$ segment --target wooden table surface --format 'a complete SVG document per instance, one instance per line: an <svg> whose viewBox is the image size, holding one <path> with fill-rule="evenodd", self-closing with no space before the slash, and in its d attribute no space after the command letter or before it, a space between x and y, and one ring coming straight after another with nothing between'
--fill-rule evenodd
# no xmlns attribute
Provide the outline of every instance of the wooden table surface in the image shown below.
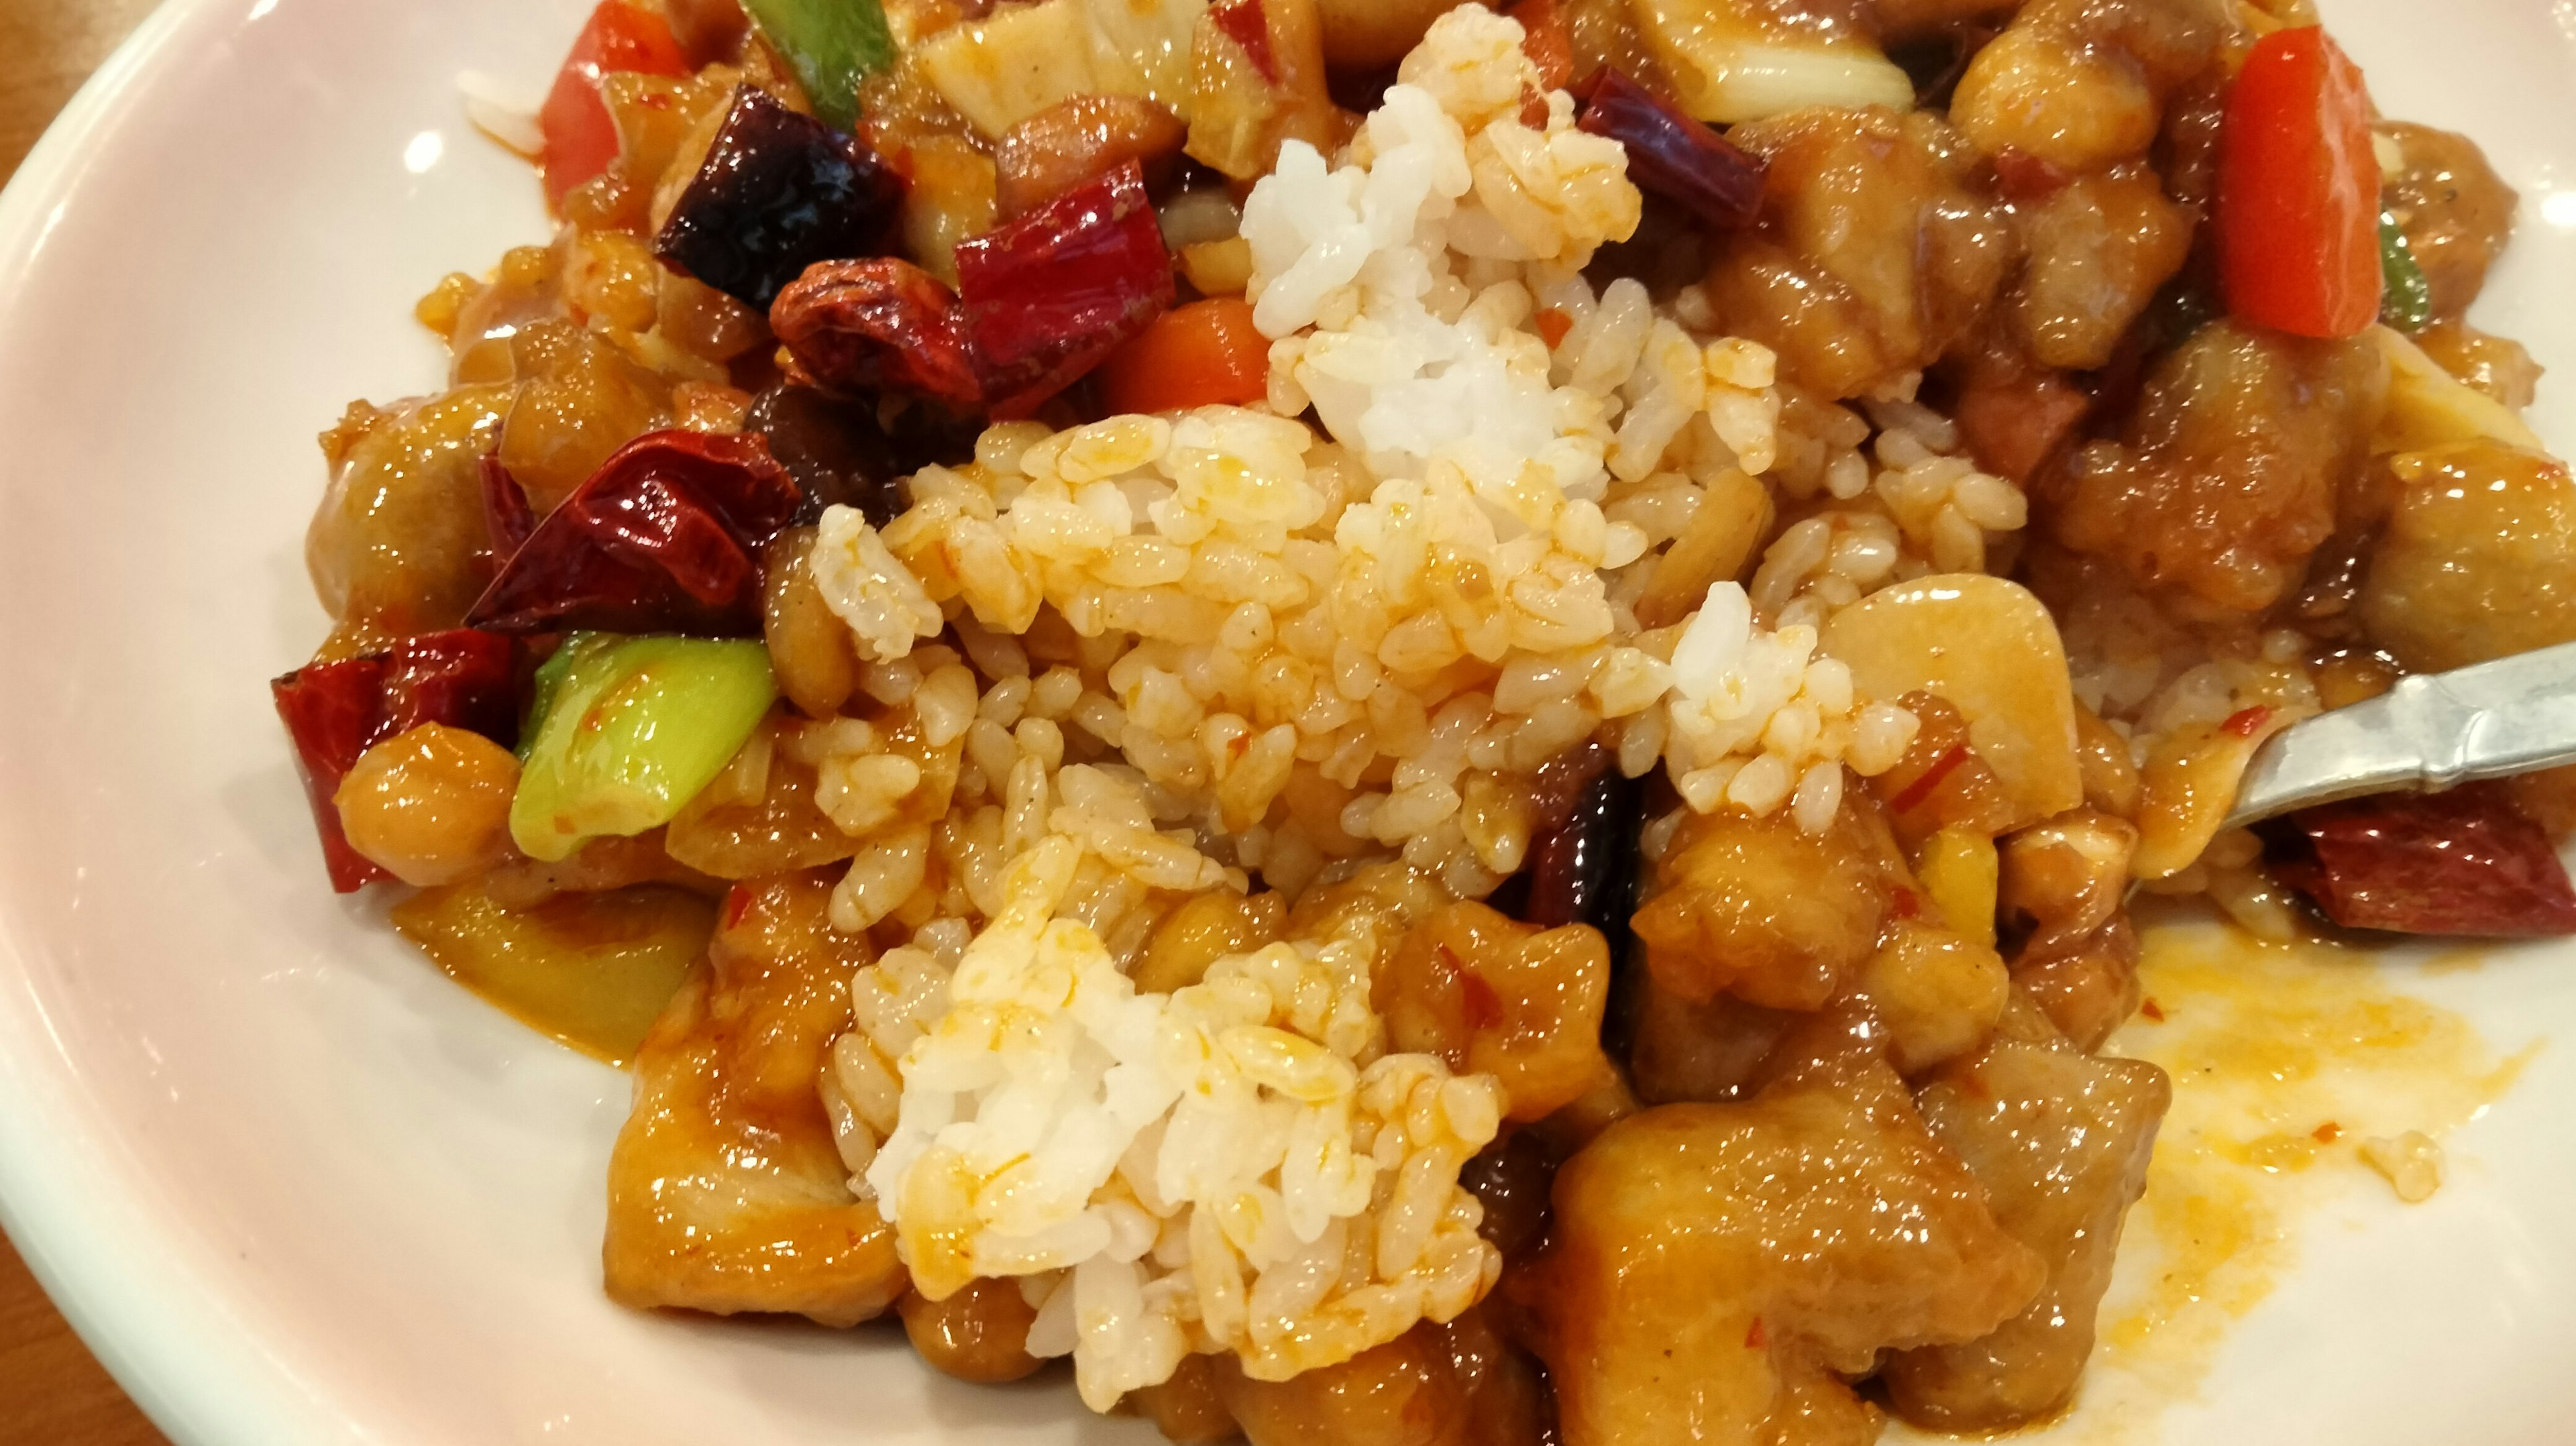
<svg viewBox="0 0 2576 1446"><path fill-rule="evenodd" d="M0 1239L0 1443L52 1446L164 1446L164 1439L102 1370L42 1294L13 1249ZM43 129L80 83L152 8L155 0L0 0L0 182L4 184Z"/></svg>

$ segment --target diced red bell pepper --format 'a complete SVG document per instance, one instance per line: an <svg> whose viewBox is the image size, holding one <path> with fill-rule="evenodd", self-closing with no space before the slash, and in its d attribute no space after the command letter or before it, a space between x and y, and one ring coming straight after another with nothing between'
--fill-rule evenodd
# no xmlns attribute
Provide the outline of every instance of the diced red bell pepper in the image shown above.
<svg viewBox="0 0 2576 1446"><path fill-rule="evenodd" d="M2383 278L2379 244L2380 178L2370 136L2370 104L2361 72L2317 26L2278 31L2257 42L2228 94L2220 135L2215 216L2216 255L2228 310L2243 319L2304 337L2337 338L2357 335L2378 319Z"/></svg>
<svg viewBox="0 0 2576 1446"><path fill-rule="evenodd" d="M1244 405L1267 396L1269 340L1253 324L1253 307L1238 297L1200 301L1167 312L1101 364L1101 399L1110 413L1149 413L1221 404Z"/></svg>
<svg viewBox="0 0 2576 1446"><path fill-rule="evenodd" d="M294 744L333 888L344 894L391 875L356 851L343 834L334 796L346 774L371 745L431 721L477 731L506 747L516 741L518 682L514 641L493 633L460 628L406 639L385 653L307 666L272 681L272 700Z"/></svg>
<svg viewBox="0 0 2576 1446"><path fill-rule="evenodd" d="M2502 787L2472 784L2439 794L2378 796L2301 811L2271 833L2289 852L2273 864L2281 881L2311 896L2329 919L2345 927L2427 935L2530 937L2576 933L2576 889L2544 830L2514 809Z"/></svg>
<svg viewBox="0 0 2576 1446"><path fill-rule="evenodd" d="M668 429L639 437L618 450L528 536L467 615L469 625L504 633L591 629L629 633L675 632L703 636L756 636L761 632L759 554L768 539L792 522L804 498L757 434L727 435Z"/></svg>
<svg viewBox="0 0 2576 1446"><path fill-rule="evenodd" d="M1131 161L959 246L955 253L960 295L977 355L978 373L993 417L1004 419L1026 417L1160 317L1176 296L1170 261L1139 165Z"/></svg>
<svg viewBox="0 0 2576 1446"><path fill-rule="evenodd" d="M613 119L599 87L603 76L614 71L679 77L691 71L687 58L663 16L621 0L604 0L585 23L554 82L539 116L544 145L541 161L548 203L559 209L566 193L605 172L621 150Z"/></svg>

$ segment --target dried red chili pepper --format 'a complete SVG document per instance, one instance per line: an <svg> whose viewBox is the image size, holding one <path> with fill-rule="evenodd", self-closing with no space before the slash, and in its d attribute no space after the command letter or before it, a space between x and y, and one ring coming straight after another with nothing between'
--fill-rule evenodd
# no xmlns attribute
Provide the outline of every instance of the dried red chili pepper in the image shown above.
<svg viewBox="0 0 2576 1446"><path fill-rule="evenodd" d="M496 562L505 562L521 548L535 529L537 521L525 493L499 459L497 453L487 453L480 462L480 480L487 530L492 540Z"/></svg>
<svg viewBox="0 0 2576 1446"><path fill-rule="evenodd" d="M2302 811L2268 832L2276 846L2275 872L2282 882L2310 896L2330 919L2345 927L2431 935L2530 937L2576 933L2576 890L2544 830L2515 810L2500 786L2471 784L2437 795L2382 795Z"/></svg>
<svg viewBox="0 0 2576 1446"><path fill-rule="evenodd" d="M1025 417L1154 321L1173 303L1175 291L1170 262L1138 163L1130 162L956 248L959 289L983 393L995 418Z"/></svg>
<svg viewBox="0 0 2576 1446"><path fill-rule="evenodd" d="M385 653L307 666L272 680L272 699L294 745L334 890L343 894L392 876L348 845L333 797L349 769L375 743L428 722L471 729L510 747L517 732L517 673L513 640L493 633L461 629L409 637Z"/></svg>
<svg viewBox="0 0 2576 1446"><path fill-rule="evenodd" d="M760 630L758 555L766 540L793 520L803 496L760 437L670 430L643 435L618 450L529 535L466 617L469 625L507 633L587 629L634 633L677 632L705 636L757 636Z"/></svg>
<svg viewBox="0 0 2576 1446"><path fill-rule="evenodd" d="M1592 79L1578 126L1584 131L1619 141L1627 153L1629 177L1640 187L1682 206L1712 230L1725 232L1751 225L1760 208L1766 166L1707 127L1614 68L1605 67Z"/></svg>
<svg viewBox="0 0 2576 1446"><path fill-rule="evenodd" d="M819 262L779 293L769 315L773 332L815 382L844 393L898 392L928 398L960 411L979 408L983 401L963 311L955 295L935 277L898 258Z"/></svg>

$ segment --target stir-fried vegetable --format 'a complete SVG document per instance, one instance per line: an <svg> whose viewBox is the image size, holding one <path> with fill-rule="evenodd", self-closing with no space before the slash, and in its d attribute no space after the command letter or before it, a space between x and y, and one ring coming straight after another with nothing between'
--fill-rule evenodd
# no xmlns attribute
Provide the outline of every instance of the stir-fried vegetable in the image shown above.
<svg viewBox="0 0 2576 1446"><path fill-rule="evenodd" d="M745 8L763 36L789 64L819 117L845 130L856 125L858 85L863 79L893 65L896 47L878 0L743 0Z"/></svg>
<svg viewBox="0 0 2576 1446"><path fill-rule="evenodd" d="M2379 238L2383 283L2383 297L2379 318L2384 324L2410 335L2422 331L2433 319L2432 292L2425 273L2415 259L2405 234L2392 213L2382 210L2379 221Z"/></svg>
<svg viewBox="0 0 2576 1446"><path fill-rule="evenodd" d="M757 435L724 435L674 430L648 433L620 449L518 545L468 617L473 625L511 634L577 628L684 631L712 636L759 634L760 583L755 559L765 541L796 518L803 496ZM490 487L504 499L517 490L505 475Z"/></svg>
<svg viewBox="0 0 2576 1446"><path fill-rule="evenodd" d="M427 890L391 910L391 922L449 976L508 1013L565 1044L616 1065L631 1060L647 1031L705 949L717 909L711 901L668 886L561 895L531 909L515 910L498 906L477 882Z"/></svg>
<svg viewBox="0 0 2576 1446"><path fill-rule="evenodd" d="M1133 161L957 248L960 289L985 397L996 417L1024 417L1142 331L1167 309L1175 293L1170 261L1139 167Z"/></svg>
<svg viewBox="0 0 2576 1446"><path fill-rule="evenodd" d="M2353 337L2371 325L2380 314L2383 276L2380 230L2380 177L2370 138L2370 104L2361 73L2320 28L2277 31L2256 44L2229 94L2220 139L2215 227L2219 269L2229 311L2240 318L2305 337Z"/></svg>
<svg viewBox="0 0 2576 1446"><path fill-rule="evenodd" d="M1219 404L1250 404L1267 393L1269 340L1253 326L1253 306L1237 297L1197 302L1166 313L1105 361L1100 372L1103 402L1111 413L1148 413Z"/></svg>
<svg viewBox="0 0 2576 1446"><path fill-rule="evenodd" d="M1628 175L1639 187L1678 203L1714 231L1732 230L1750 224L1760 208L1764 164L1617 70L1605 67L1596 77L1579 123L1585 131L1619 141L1628 155Z"/></svg>
<svg viewBox="0 0 2576 1446"><path fill-rule="evenodd" d="M978 407L983 399L965 329L964 314L954 294L936 278L900 258L884 257L818 264L780 294L771 311L772 329L800 366L818 382L844 392L867 396L888 392L928 398L962 410Z"/></svg>
<svg viewBox="0 0 2576 1446"><path fill-rule="evenodd" d="M470 729L507 746L516 735L515 647L510 639L488 632L462 629L412 636L385 653L310 665L272 681L273 702L294 743L334 888L344 894L391 875L348 843L334 798L344 778L371 745L429 722Z"/></svg>
<svg viewBox="0 0 2576 1446"><path fill-rule="evenodd" d="M568 192L602 174L619 155L618 131L599 87L603 76L613 72L636 72L664 76L688 75L689 62L662 16L624 0L606 0L591 14L554 82L540 114L544 179L548 202L559 207Z"/></svg>
<svg viewBox="0 0 2576 1446"><path fill-rule="evenodd" d="M780 291L815 262L879 254L897 219L905 184L864 142L789 109L763 92L746 86L738 92L700 170L681 194L653 245L663 262L755 308L767 309Z"/></svg>
<svg viewBox="0 0 2576 1446"><path fill-rule="evenodd" d="M573 634L537 673L520 785L511 808L510 831L521 852L545 862L564 859L590 837L635 835L667 823L726 766L778 696L765 647L757 641L718 641L664 636L627 638L606 634Z"/></svg>

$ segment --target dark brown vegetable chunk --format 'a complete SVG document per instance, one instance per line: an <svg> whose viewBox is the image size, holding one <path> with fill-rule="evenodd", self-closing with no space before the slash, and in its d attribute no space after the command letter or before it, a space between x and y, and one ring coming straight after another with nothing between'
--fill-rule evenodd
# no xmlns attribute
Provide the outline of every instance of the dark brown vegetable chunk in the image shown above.
<svg viewBox="0 0 2576 1446"><path fill-rule="evenodd" d="M1736 127L1727 139L1768 164L1760 223L1719 251L1707 281L1725 328L1771 346L1791 380L1835 398L1855 395L1899 374L1928 365L1974 324L1992 300L2011 260L2007 230L1989 202L1969 189L1970 162L1945 124L1934 114L1810 109Z"/></svg>
<svg viewBox="0 0 2576 1446"><path fill-rule="evenodd" d="M2123 1218L2140 1194L2156 1129L2170 1101L2171 1084L2160 1069L2142 1061L2096 1059L2066 1045L2000 1041L1942 1071L1917 1097L1926 1124L1983 1185L1999 1225L2038 1254L2048 1268L2047 1284L2027 1309L1984 1337L1967 1343L1924 1347L1897 1354L1884 1373L1895 1407L1909 1421L1944 1431L1979 1432L2020 1426L2055 1410L2072 1392L2093 1347L2096 1312L2110 1275Z"/></svg>
<svg viewBox="0 0 2576 1446"><path fill-rule="evenodd" d="M702 167L680 196L655 242L655 254L670 266L765 313L782 289L816 262L877 254L896 220L905 189L902 181L865 143L793 110L756 87L740 87Z"/></svg>
<svg viewBox="0 0 2576 1446"><path fill-rule="evenodd" d="M1555 1191L1556 1240L1513 1294L1535 1312L1559 1402L1565 1446L1661 1446L1674 1441L1760 1442L1806 1408L1781 1385L1830 1371L1858 1374L1874 1367L1879 1350L1972 1341L2025 1308L2044 1282L2044 1262L1998 1227L1977 1181L1929 1134L1899 1079L1882 1064L1844 1064L1793 1074L1749 1104L1660 1106L1614 1125L1563 1167Z"/></svg>
<svg viewBox="0 0 2576 1446"><path fill-rule="evenodd" d="M2043 480L2041 495L2052 504L2055 540L2074 551L2116 561L2135 585L2190 613L2218 616L2256 612L2276 602L2300 581L2311 555L2335 530L2339 495L2358 475L2387 390L2387 365L2368 337L2342 342L2306 342L2230 321L2208 324L2157 366L2119 439L2085 446Z"/></svg>

